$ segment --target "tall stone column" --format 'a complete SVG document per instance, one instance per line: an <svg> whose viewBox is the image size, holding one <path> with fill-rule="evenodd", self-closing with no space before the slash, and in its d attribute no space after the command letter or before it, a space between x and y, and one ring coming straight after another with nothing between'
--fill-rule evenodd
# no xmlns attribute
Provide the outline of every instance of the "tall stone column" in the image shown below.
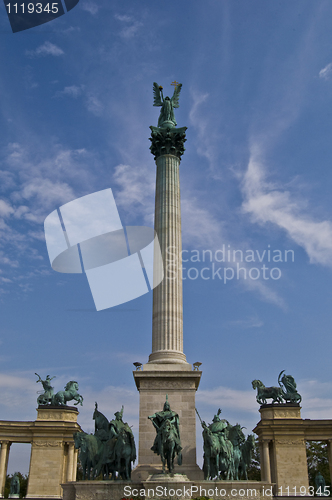
<svg viewBox="0 0 332 500"><path fill-rule="evenodd" d="M8 441L1 441L0 463L0 498L4 498L4 493L6 477L7 470L9 457L9 452L11 443Z"/></svg>
<svg viewBox="0 0 332 500"><path fill-rule="evenodd" d="M175 466L175 471L187 475L189 479L203 479L203 474L196 462L196 429L195 396L201 377L201 372L193 369L186 359L183 349L182 265L181 258L182 247L179 166L184 147L186 127L178 128L166 126L161 128L151 127L151 151L155 158L157 168L156 179L155 220L155 230L158 236L164 267L164 279L153 291L152 352L147 363L143 365L143 370L134 371L135 382L140 394L139 438L138 465L132 475L133 480L146 480L148 476L161 472L161 458L151 450L156 434L155 429L148 416L163 409L167 394L171 409L179 415L183 462L181 466Z"/></svg>
<svg viewBox="0 0 332 500"><path fill-rule="evenodd" d="M155 230L158 236L163 260L164 272L164 279L153 291L152 352L149 357L149 363L186 363L186 358L183 352L183 308L182 285L182 263L181 258L182 246L181 223L180 188L179 169L181 156L184 150L183 145L185 138L186 127L179 129L173 128L164 129L152 127L151 150L155 157L157 169L156 178L155 213Z"/></svg>

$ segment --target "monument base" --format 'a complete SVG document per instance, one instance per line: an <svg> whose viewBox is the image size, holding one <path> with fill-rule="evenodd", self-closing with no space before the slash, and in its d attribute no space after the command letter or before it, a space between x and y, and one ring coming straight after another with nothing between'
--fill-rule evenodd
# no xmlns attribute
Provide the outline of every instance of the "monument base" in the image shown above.
<svg viewBox="0 0 332 500"><path fill-rule="evenodd" d="M267 500L273 496L273 490L274 484L260 481L191 481L182 474L178 474L168 475L160 474L152 476L147 481L139 482L131 482L118 480L112 481L80 481L63 484L63 500L119 500L125 498L129 498L135 500L148 499L153 500L158 499L165 500L190 499L204 496L210 499L217 500L227 499L231 498L235 500Z"/></svg>
<svg viewBox="0 0 332 500"><path fill-rule="evenodd" d="M166 400L166 393L172 411L176 412L179 416L180 428L180 435L182 450L182 466L176 466L177 456L174 461L174 472L186 475L191 480L198 480L203 479L203 473L196 463L196 427L195 396L200 380L202 372L195 370L188 364L162 364L146 363L142 370L133 372L135 382L140 394L139 427L139 443L138 464L132 473L132 480L137 481L146 481L150 475L162 473L162 465L160 457L151 450L156 436L156 430L151 421L148 417L159 411L162 411Z"/></svg>

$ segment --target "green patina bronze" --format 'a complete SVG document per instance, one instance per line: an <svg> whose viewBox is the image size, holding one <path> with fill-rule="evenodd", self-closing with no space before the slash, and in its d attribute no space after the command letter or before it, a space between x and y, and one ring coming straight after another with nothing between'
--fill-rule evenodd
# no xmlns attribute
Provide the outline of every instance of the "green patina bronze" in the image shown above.
<svg viewBox="0 0 332 500"><path fill-rule="evenodd" d="M200 420L203 430L203 439L204 459L203 470L205 480L212 480L216 478L220 480L240 480L242 476L247 480L247 469L252 459L252 455L255 444L254 435L249 435L246 440L239 423L233 426L226 420L219 417L221 410L219 409L211 424L207 425L200 417L196 408L196 412Z"/></svg>
<svg viewBox="0 0 332 500"><path fill-rule="evenodd" d="M176 127L177 125L174 114L174 108L179 108L179 95L182 87L181 83L176 84L173 94L172 98L166 97L164 99L163 92L163 87L154 82L153 84L154 102L153 106L161 106L160 115L158 121L158 128L165 127Z"/></svg>
<svg viewBox="0 0 332 500"><path fill-rule="evenodd" d="M277 403L288 403L298 404L302 401L302 397L297 391L297 386L294 379L291 375L282 374L286 371L284 370L279 373L278 379L279 387L274 386L270 387L266 387L261 381L257 379L252 381L252 385L253 389L257 389L256 401L260 404L267 404L267 399L272 399L272 404Z"/></svg>
<svg viewBox="0 0 332 500"><path fill-rule="evenodd" d="M161 109L157 127L150 126L151 132L151 145L150 149L156 160L160 155L170 154L180 158L185 151L184 144L186 140L185 134L188 127L176 128L177 124L174 114L174 108L179 108L179 95L183 84L176 84L172 98L167 97L163 97L162 87L155 82L153 83L154 98L154 106L161 106Z"/></svg>
<svg viewBox="0 0 332 500"><path fill-rule="evenodd" d="M55 378L55 377L50 378L50 375L47 375L45 380L42 380L40 376L36 373L34 374L38 376L38 381L37 379L36 383L41 382L42 386L43 386L44 392L38 396L37 401L38 405L43 405L51 403L52 398L54 389L55 388L51 386L51 380Z"/></svg>
<svg viewBox="0 0 332 500"><path fill-rule="evenodd" d="M17 473L14 473L10 483L10 492L9 497L12 498L19 498L20 490L20 482L19 477Z"/></svg>
<svg viewBox="0 0 332 500"><path fill-rule="evenodd" d="M77 401L73 404L83 404L83 398L78 392L79 387L77 381L69 381L66 385L63 391L59 391L54 395L54 387L51 386L51 380L55 378L47 375L45 381L36 373L34 374L38 376L37 384L40 381L45 392L38 396L37 401L38 405L66 406L67 402L72 400Z"/></svg>
<svg viewBox="0 0 332 500"><path fill-rule="evenodd" d="M167 466L169 473L172 473L174 468L174 459L177 454L178 460L177 459L178 465L182 464L181 444L179 426L179 417L177 413L171 410L168 400L168 395L166 395L166 401L162 411L157 412L148 417L152 422L156 430L156 435L153 446L151 448L152 451L161 457L163 474L165 471L165 464Z"/></svg>
<svg viewBox="0 0 332 500"><path fill-rule="evenodd" d="M136 448L133 434L131 429L128 424L123 422L123 405L121 411L115 413L115 419L109 421L99 410L96 402L93 417L95 421L95 431L94 435L78 432L74 434L75 447L80 450L79 456L83 471L83 479L96 479L101 473L104 479L109 479L110 474L113 480L117 479L130 480L132 464L136 459Z"/></svg>

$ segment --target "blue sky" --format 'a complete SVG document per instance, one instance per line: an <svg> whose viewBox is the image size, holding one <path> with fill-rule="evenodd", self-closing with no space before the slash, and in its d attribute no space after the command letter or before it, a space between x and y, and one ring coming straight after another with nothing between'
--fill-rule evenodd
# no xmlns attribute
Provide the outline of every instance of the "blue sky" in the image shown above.
<svg viewBox="0 0 332 500"><path fill-rule="evenodd" d="M201 361L203 374L196 405L207 422L220 406L224 418L252 429L260 419L251 380L259 378L267 385L275 385L281 369L294 376L303 397L302 418L330 418L332 409L332 380L330 366L332 311L331 307L332 227L331 189L332 125L332 4L328 1L298 0L277 2L270 0L172 1L166 3L146 1L81 0L72 11L50 23L13 35L3 5L0 14L1 106L0 171L0 298L1 318L0 419L5 420L35 420L38 385L34 373L56 375L55 389L60 391L68 380L77 380L85 401L78 420L86 432L93 431L94 400L109 419L124 404L124 417L138 432L138 396L132 375L133 361L146 362L151 351L152 293L109 310L96 312L85 275L56 274L50 267L43 232L43 220L56 208L76 198L103 189L112 188L123 225L153 225L155 166L149 147L150 125L157 125L159 110L153 107L152 82L163 85L165 95L172 94L171 82L175 79L183 84L176 118L179 126L188 126L186 148L181 164L181 184L183 244L187 257L202 256L202 250L254 251L254 262L187 262L184 282L184 350L189 362ZM13 445L8 470L28 471L28 448ZM236 264L248 271L265 265L270 270L256 279L236 279ZM212 264L230 274L235 273L234 280L212 279ZM188 268L203 269L210 279L189 279ZM268 249L272 256L294 255L288 261L268 262ZM198 454L200 463L202 454L200 440ZM275 266L274 278L268 273Z"/></svg>

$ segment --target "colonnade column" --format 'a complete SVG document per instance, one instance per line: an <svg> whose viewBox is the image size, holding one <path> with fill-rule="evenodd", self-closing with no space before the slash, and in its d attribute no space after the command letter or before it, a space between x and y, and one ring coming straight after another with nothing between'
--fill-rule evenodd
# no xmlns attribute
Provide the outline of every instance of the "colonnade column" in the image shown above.
<svg viewBox="0 0 332 500"><path fill-rule="evenodd" d="M262 442L262 466L263 464L262 471L262 476L261 480L264 481L271 482L271 467L270 463L269 444L270 440L264 439Z"/></svg>
<svg viewBox="0 0 332 500"><path fill-rule="evenodd" d="M73 481L73 475L74 455L74 443L71 443L71 441L68 445L68 454L67 473L67 482L69 482Z"/></svg>
<svg viewBox="0 0 332 500"><path fill-rule="evenodd" d="M9 441L1 441L0 463L0 498L4 498L4 493L6 477L7 470L9 457L9 452L11 444Z"/></svg>
<svg viewBox="0 0 332 500"><path fill-rule="evenodd" d="M73 468L72 481L76 481L77 474L77 470L78 454L78 449L74 448L74 455Z"/></svg>

